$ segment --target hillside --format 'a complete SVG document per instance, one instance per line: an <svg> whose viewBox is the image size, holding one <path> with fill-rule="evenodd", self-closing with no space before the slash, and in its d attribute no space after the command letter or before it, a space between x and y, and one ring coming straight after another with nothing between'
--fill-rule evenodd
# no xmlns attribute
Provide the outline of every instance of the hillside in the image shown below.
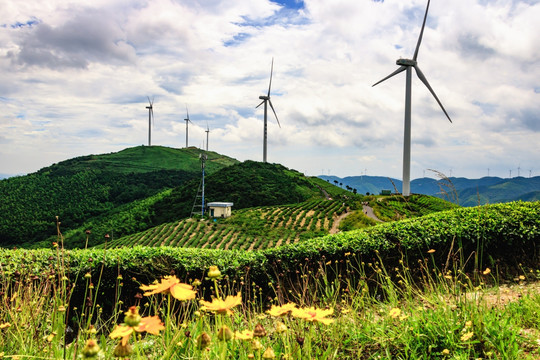
<svg viewBox="0 0 540 360"><path fill-rule="evenodd" d="M462 206L473 206L494 203L500 203L521 200L533 201L540 200L537 192L540 192L540 176L530 178L518 177L507 179L496 177L485 177L478 179L472 179L452 177L443 179L423 178L411 180L411 193L437 196L449 200L458 202ZM379 194L382 190L401 191L402 185L401 180L386 177L374 176L354 176L341 178L334 176L323 176L319 178L344 187L349 186L361 193Z"/></svg>
<svg viewBox="0 0 540 360"><path fill-rule="evenodd" d="M219 201L234 202L233 210L253 207L299 203L314 197L322 198L324 196L320 188L321 181L317 179L311 179L296 171L288 169L282 165L248 161L225 168L205 178L205 202ZM155 215L155 221L159 223L169 222L190 216L200 183L199 179L188 182L184 185L173 190L170 195L160 200L153 206L152 211ZM345 190L335 189L341 193Z"/></svg>
<svg viewBox="0 0 540 360"><path fill-rule="evenodd" d="M107 247L158 246L168 246L219 249L262 250L334 233L373 226L377 224L363 213L363 204L367 202L384 221L391 221L418 217L445 210L456 208L458 206L437 198L423 195L416 195L408 199L399 196L385 197L365 197L348 192L339 194L339 188L332 186L325 189L335 199L315 198L295 204L252 207L233 211L231 218L211 220L187 219L166 223L144 231L108 242ZM313 177L307 181L315 181Z"/></svg>
<svg viewBox="0 0 540 360"><path fill-rule="evenodd" d="M126 149L117 153L84 156L64 161L42 169L32 174L0 180L0 210L3 215L0 219L0 246L27 246L56 235L56 215L60 218L62 229L72 229L83 225L85 221L136 201L140 201L200 176L199 150L194 148L182 149L175 149L158 146L147 147L141 146ZM207 172L212 173L238 161L212 152L208 152Z"/></svg>

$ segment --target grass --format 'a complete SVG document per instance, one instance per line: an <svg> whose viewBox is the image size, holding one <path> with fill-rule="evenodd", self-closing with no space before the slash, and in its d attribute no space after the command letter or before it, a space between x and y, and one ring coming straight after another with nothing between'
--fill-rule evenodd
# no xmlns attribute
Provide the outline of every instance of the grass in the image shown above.
<svg viewBox="0 0 540 360"><path fill-rule="evenodd" d="M65 254L60 243L57 249L58 268L40 276L17 272L13 278L2 275L0 298L0 359L109 359L113 357L135 359L437 359L540 359L540 269L521 269L509 283L502 283L495 270L481 269L469 275L461 271L461 263L451 263L445 270L435 267L433 250L427 253L425 260L410 264L403 260L390 269L380 256L365 264L355 253L345 253L343 258L298 267L295 277L283 277L270 285L274 295L265 299L260 284L231 280L221 276L218 267L211 267L201 279L183 279L190 284L183 285L174 277L159 279L153 284L144 284L140 295L125 303L120 300L123 286L122 273L117 273L115 294L101 294L101 277L94 278L89 274L78 274L86 279L85 302L78 307L69 304L74 289L64 272L63 261ZM101 306L105 300L114 302L112 314L105 315Z"/></svg>

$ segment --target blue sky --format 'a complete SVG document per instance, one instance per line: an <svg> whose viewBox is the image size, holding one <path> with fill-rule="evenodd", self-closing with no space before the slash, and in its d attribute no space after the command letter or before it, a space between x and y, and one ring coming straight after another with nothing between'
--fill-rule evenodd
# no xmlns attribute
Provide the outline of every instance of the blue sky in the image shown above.
<svg viewBox="0 0 540 360"><path fill-rule="evenodd" d="M372 84L394 71L396 58L412 58L426 4L425 0L307 0L303 1L235 0L186 1L182 0L98 0L90 1L70 0L7 2L0 24L0 174L25 174L75 156L113 152L148 142L147 96L154 97L155 124L152 130L153 145L185 147L185 107L190 110L190 146L203 147L207 123L210 129L209 149L242 160L262 160L263 111L257 96L267 93L271 61L274 57L272 99L282 127L270 116L268 128L268 160L313 175L377 175L401 178L405 73L372 88ZM421 68L454 122L450 124L427 89L413 74L411 178L421 177L427 168L454 175L476 178L488 175L507 177L511 169L513 175L540 175L540 36L540 0L432 0L418 61Z"/></svg>

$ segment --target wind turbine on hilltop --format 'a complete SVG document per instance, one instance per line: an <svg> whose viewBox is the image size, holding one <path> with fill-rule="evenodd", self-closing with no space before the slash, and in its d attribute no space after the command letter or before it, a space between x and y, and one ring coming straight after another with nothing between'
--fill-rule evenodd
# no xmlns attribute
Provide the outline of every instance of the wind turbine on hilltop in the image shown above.
<svg viewBox="0 0 540 360"><path fill-rule="evenodd" d="M192 123L189 118L189 114L187 106L186 107L187 118L183 120L187 121L186 122L186 148L188 148L188 125L190 122Z"/></svg>
<svg viewBox="0 0 540 360"><path fill-rule="evenodd" d="M271 71L268 92L266 96L263 95L258 97L263 101L255 108L257 108L264 104L264 126L263 149L263 162L266 163L267 161L267 108L268 104L269 104L274 114L279 127L280 125L277 115L270 99L270 95L272 79L273 67L273 57L272 60Z"/></svg>
<svg viewBox="0 0 540 360"><path fill-rule="evenodd" d="M149 106L145 106L147 107L145 108L149 110L149 116L148 121L149 121L148 140L148 146L151 146L151 130L153 123L154 118L153 109L153 105L154 99L153 97L151 101L149 97L147 97L149 102Z"/></svg>
<svg viewBox="0 0 540 360"><path fill-rule="evenodd" d="M374 86L406 70L406 86L405 109L404 141L403 162L403 184L402 193L405 197L410 195L410 158L411 136L411 97L412 69L413 67L418 77L429 90L439 105L450 122L452 122L448 114L424 75L418 66L417 61L418 54L426 22L430 1L428 0L425 14L421 30L413 57L412 59L397 59L396 64L400 66L397 70L373 85Z"/></svg>

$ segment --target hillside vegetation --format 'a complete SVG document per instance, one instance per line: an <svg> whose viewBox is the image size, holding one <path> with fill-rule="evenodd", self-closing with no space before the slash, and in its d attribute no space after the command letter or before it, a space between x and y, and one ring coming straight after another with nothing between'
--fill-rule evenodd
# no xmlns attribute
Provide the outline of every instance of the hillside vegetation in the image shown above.
<svg viewBox="0 0 540 360"><path fill-rule="evenodd" d="M257 207L235 210L230 218L210 220L188 219L166 223L142 232L119 238L107 243L106 247L143 246L168 246L223 249L262 250L342 231L358 229L376 225L362 210L362 205L369 198L378 212L385 211L391 215L383 218L387 221L418 217L458 206L437 198L421 195L417 195L406 201L401 197L365 197L346 192L334 186L326 186L324 191L329 195L328 199L319 197L295 204ZM308 181L321 181L309 177ZM326 184L320 183L321 187Z"/></svg>
<svg viewBox="0 0 540 360"><path fill-rule="evenodd" d="M58 163L29 175L0 180L0 210L3 215L0 219L0 246L27 246L38 243L56 234L56 215L60 220L64 229L76 228L93 218L101 216L133 202L142 200L179 185L200 175L199 150L194 148L184 149L174 149L157 146L150 147L141 146L110 154L83 156ZM211 152L208 153L207 172L211 173L237 162L236 160Z"/></svg>

